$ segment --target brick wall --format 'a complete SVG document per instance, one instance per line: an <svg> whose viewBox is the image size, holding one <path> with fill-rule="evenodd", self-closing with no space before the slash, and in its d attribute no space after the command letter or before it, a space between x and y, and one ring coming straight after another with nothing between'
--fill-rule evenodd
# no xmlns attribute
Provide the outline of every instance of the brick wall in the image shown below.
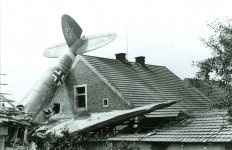
<svg viewBox="0 0 232 150"><path fill-rule="evenodd" d="M80 60L73 66L67 78L65 83L56 93L53 99L52 103L61 103L61 110L59 114L60 115L67 115L71 113L76 114L78 114L78 109L75 104L74 99L74 86L86 84L87 86L87 111L90 112L105 112L113 110L128 109L130 108L127 103L126 103L114 92L93 72L89 69L87 65ZM108 98L109 107L104 108L103 105L103 100L104 98Z"/></svg>
<svg viewBox="0 0 232 150"><path fill-rule="evenodd" d="M60 112L59 114L64 116L62 117L67 117L73 114L73 112L71 102L72 102L68 94L68 93L67 89L68 90L65 84L64 84L59 88L61 89L58 89L53 99L52 103L60 103Z"/></svg>

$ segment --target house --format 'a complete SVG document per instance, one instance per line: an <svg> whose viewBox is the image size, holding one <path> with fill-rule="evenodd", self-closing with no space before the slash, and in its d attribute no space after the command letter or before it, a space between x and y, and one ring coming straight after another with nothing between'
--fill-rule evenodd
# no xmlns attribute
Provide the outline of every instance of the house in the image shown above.
<svg viewBox="0 0 232 150"><path fill-rule="evenodd" d="M51 116L46 114L52 109L54 113L53 118L72 118L84 114L94 112L105 112L113 110L120 110L129 109L149 104L171 100L180 100L182 101L166 109L162 109L151 113L147 116L154 118L161 117L175 117L184 112L193 112L208 109L211 104L210 100L203 94L197 90L187 87L186 86L181 79L180 79L167 68L162 66L149 65L145 63L145 57L136 57L135 62L128 62L125 52L117 54L115 59L104 58L85 55L78 56L73 65L64 85L57 91L53 99L52 104L42 111L40 113L38 119L45 120L47 116Z"/></svg>
<svg viewBox="0 0 232 150"><path fill-rule="evenodd" d="M134 62L129 62L126 58L126 53L118 53L115 59L104 58L95 56L81 55L77 57L71 69L66 81L56 93L50 106L41 111L38 118L42 120L56 120L68 118L79 118L90 113L103 112L108 112L114 110L125 110L154 103L165 102L171 100L182 100L179 102L169 107L152 112L148 114L140 120L138 126L132 129L131 126L119 129L121 134L111 137L106 137L100 140L95 138L90 141L88 145L90 149L106 149L110 147L125 144L124 146L133 146L144 149L174 150L179 149L220 149L227 150L231 148L231 125L228 123L225 111L220 111L213 113L216 110L210 110L213 102L208 96L201 92L196 88L189 86L174 74L167 68L163 66L149 65L145 63L145 57L136 57ZM53 111L52 115L47 112Z"/></svg>

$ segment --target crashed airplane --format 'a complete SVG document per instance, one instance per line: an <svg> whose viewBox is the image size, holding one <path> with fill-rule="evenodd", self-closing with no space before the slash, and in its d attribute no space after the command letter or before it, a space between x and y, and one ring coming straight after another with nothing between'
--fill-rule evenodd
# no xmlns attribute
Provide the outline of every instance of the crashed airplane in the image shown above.
<svg viewBox="0 0 232 150"><path fill-rule="evenodd" d="M89 113L75 117L73 118L49 121L44 119L45 114L41 113L46 106L50 105L55 94L64 82L67 77L72 66L77 56L84 53L101 47L111 42L116 38L116 34L112 33L90 36L88 37L82 36L82 28L78 25L74 19L67 15L62 15L62 28L66 43L57 45L50 47L44 51L43 56L50 58L59 58L57 65L49 69L45 74L32 88L27 94L18 104L18 108L24 111L27 115L31 115L31 119L33 124L39 125L34 136L40 137L45 136L50 133L55 133L59 136L62 136L62 131L65 127L71 133L76 134L88 132L93 131L107 127L116 127L119 123L123 124L125 122L130 122L133 118L140 117L155 110L161 109L169 106L179 101L176 100L152 104L145 106L127 110L113 111L109 112L93 113Z"/></svg>
<svg viewBox="0 0 232 150"><path fill-rule="evenodd" d="M51 57L55 58L59 57L59 61L56 66L49 69L45 74L42 79L39 80L35 85L28 93L19 103L19 105L24 106L24 111L32 113L32 119L34 123L39 123L43 120L36 118L38 113L46 106L50 103L55 93L60 86L64 81L67 76L70 69L77 55L96 49L105 45L109 43L115 39L116 35L112 33L108 34L104 34L87 37L81 37L82 30L78 24L71 17L67 15L62 15L62 26L63 34L66 40L66 44L57 45L47 49L44 52L44 56L51 58ZM55 50L59 48L63 50L55 52ZM67 47L67 49L63 48Z"/></svg>

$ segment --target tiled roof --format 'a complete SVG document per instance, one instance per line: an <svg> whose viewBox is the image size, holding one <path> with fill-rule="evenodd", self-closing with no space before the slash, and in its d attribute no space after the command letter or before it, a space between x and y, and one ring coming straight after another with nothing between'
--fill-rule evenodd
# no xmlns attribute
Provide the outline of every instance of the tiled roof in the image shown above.
<svg viewBox="0 0 232 150"><path fill-rule="evenodd" d="M177 121L171 122L162 127L156 129L152 132L147 134L140 134L120 135L107 139L110 141L138 141L161 142L200 142L204 143L206 142L210 143L219 142L232 142L232 127L231 123L228 122L228 117L225 112L212 112L214 113L210 113L198 114L197 116L193 116L185 119L181 121Z"/></svg>
<svg viewBox="0 0 232 150"><path fill-rule="evenodd" d="M209 105L209 101L204 98L201 94L197 93L190 88L186 88L186 87L182 80L180 79L168 69L162 66L148 65L143 69L139 64L130 62L124 64L117 60L92 56L83 55L82 57L87 60L90 65L91 65L106 79L117 89L118 89L123 96L132 103L132 105L136 107L158 102L162 102L170 100L182 100L182 101L166 109L164 109L151 113L151 115L156 116L160 116L161 114L165 116L176 116L180 110L192 110L196 111L206 109Z"/></svg>

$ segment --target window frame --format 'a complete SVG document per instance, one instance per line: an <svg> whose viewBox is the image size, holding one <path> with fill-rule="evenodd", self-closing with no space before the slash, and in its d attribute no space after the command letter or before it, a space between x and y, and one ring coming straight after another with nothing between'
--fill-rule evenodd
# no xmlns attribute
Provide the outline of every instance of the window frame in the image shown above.
<svg viewBox="0 0 232 150"><path fill-rule="evenodd" d="M54 106L54 104L59 104L59 109L60 107L59 112L60 113L54 113L56 114L60 114L61 113L62 103L60 102L55 102L51 104ZM54 108L54 107L53 106L53 108Z"/></svg>
<svg viewBox="0 0 232 150"><path fill-rule="evenodd" d="M87 105L88 107L87 102L87 84L84 84L80 85L75 85L74 88L74 103L77 109L81 111L86 110L87 110ZM85 95L85 108L83 107L77 107L77 102L76 97L79 95ZM80 87L85 87L85 93L84 94L82 93L83 94L78 94L77 92L77 88L79 88Z"/></svg>
<svg viewBox="0 0 232 150"><path fill-rule="evenodd" d="M103 108L108 108L109 106L109 99L107 98L103 98L103 102L102 100L103 104ZM105 103L105 99L107 101L107 105L105 105L104 101Z"/></svg>

